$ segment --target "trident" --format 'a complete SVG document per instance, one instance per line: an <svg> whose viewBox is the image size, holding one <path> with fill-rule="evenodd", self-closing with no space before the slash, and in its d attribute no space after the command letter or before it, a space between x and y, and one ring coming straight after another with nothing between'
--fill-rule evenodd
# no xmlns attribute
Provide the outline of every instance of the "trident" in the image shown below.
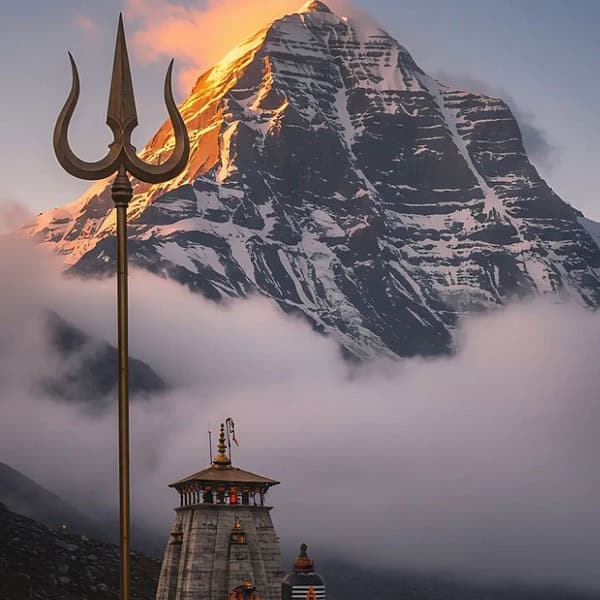
<svg viewBox="0 0 600 600"><path fill-rule="evenodd" d="M97 162L87 162L79 159L72 151L68 142L68 129L79 95L79 77L74 59L69 52L72 71L72 88L55 125L53 141L57 158L62 167L73 176L87 180L103 179L117 172L111 188L111 194L116 208L118 339L118 389L120 543L120 600L129 600L130 592L129 580L130 538L129 443L128 352L127 230L127 208L133 193L129 174L144 182L157 184L169 180L181 173L189 158L189 140L185 124L173 98L171 86L173 60L169 63L164 86L164 98L175 135L175 148L167 161L159 165L146 164L139 159L131 142L132 131L138 124L131 74L122 19L120 14L117 34L106 122L113 134L113 140L105 157Z"/></svg>

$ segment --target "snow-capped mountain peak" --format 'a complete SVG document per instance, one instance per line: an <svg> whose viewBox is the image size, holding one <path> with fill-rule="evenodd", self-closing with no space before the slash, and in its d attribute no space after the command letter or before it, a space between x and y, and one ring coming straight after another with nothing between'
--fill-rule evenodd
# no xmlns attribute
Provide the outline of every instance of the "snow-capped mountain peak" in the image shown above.
<svg viewBox="0 0 600 600"><path fill-rule="evenodd" d="M580 220L581 214L556 196L528 161L516 120L502 100L447 87L426 75L403 46L375 25L335 15L324 3L315 1L275 21L241 44L200 77L181 109L190 133L191 151L188 167L175 181L155 186L137 182L130 211L132 263L168 276L216 300L258 292L271 298L286 311L305 315L319 331L335 336L353 355L436 353L451 347L453 327L463 313L500 305L515 296L539 293L567 294L595 307L600 301L600 252ZM70 268L82 274L112 272L114 256L114 221L108 180L95 185L76 203L41 216L24 230L63 255ZM174 146L170 126L165 123L141 153L146 160L163 160Z"/></svg>
<svg viewBox="0 0 600 600"><path fill-rule="evenodd" d="M324 13L333 14L329 7L324 3L318 0L308 0L298 11L298 13L319 12Z"/></svg>

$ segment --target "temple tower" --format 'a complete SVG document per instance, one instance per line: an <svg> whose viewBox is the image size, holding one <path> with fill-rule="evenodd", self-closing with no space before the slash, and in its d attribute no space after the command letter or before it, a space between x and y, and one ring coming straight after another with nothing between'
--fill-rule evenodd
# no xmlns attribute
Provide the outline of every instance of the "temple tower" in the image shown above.
<svg viewBox="0 0 600 600"><path fill-rule="evenodd" d="M265 498L269 488L279 482L233 467L226 451L224 427L222 423L219 437L218 452L210 466L199 472L170 484L180 494L180 502L165 553L157 591L157 600L228 600L234 591L250 586L253 594L263 600L280 600L281 581L284 575L279 545Z"/></svg>

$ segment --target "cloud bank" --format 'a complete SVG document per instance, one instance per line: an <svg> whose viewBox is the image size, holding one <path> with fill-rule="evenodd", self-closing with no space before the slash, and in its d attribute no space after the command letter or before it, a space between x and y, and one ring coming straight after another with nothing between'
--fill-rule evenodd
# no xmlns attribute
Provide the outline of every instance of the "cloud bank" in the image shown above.
<svg viewBox="0 0 600 600"><path fill-rule="evenodd" d="M128 19L133 21L135 31L132 38L132 44L140 59L150 62L175 58L182 64L178 81L180 91L185 94L189 93L202 73L214 65L244 40L253 35L277 19L295 12L306 3L301 0L207 0L184 4L170 0L125 0L125 11ZM327 3L335 13L379 26L368 14L344 0L332 0Z"/></svg>
<svg viewBox="0 0 600 600"><path fill-rule="evenodd" d="M132 39L133 45L141 59L151 62L174 57L184 65L180 70L179 85L182 92L187 94L204 71L212 66L243 40L252 35L274 20L297 9L302 3L295 0L264 0L260 2L250 2L246 0L209 0L186 5L168 0L126 0L125 9L128 19L135 19L136 29Z"/></svg>
<svg viewBox="0 0 600 600"><path fill-rule="evenodd" d="M172 283L139 271L131 276L131 351L179 387L145 402L136 402L132 410L133 514L167 535L177 498L166 484L203 467L208 461L206 430L228 416L235 418L240 446L234 450L233 463L283 482L271 492L274 521L285 547L296 548L301 540L310 544L313 556L338 556L374 568L413 569L490 580L569 584L599 589L600 523L597 518L597 500L600 494L597 458L600 448L600 371L597 367L597 349L600 345L600 318L578 307L541 301L513 306L501 312L467 320L459 333L459 352L452 358L373 363L354 371L341 360L335 341L315 335L303 321L286 316L259 297L218 307ZM37 396L32 390L32 378L56 368L40 325L40 315L48 306L92 334L114 341L113 281L84 282L58 275L58 264L24 242L17 244L0 241L0 286L4 291L0 317L0 458L88 511L105 512L116 504L116 418L113 410L91 417L77 408Z"/></svg>
<svg viewBox="0 0 600 600"><path fill-rule="evenodd" d="M0 200L0 235L13 231L31 219L32 215L31 211L21 203L8 199Z"/></svg>

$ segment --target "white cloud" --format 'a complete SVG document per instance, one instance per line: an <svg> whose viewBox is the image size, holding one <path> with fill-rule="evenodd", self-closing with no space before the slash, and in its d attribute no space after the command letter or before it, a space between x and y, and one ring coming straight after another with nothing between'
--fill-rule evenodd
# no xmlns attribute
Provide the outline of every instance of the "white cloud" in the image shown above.
<svg viewBox="0 0 600 600"><path fill-rule="evenodd" d="M134 406L132 416L134 513L161 528L166 538L176 499L166 484L207 464L206 428L231 415L236 420L240 447L235 450L234 463L282 481L272 493L275 523L285 545L308 542L316 558L336 553L365 565L443 571L463 576L600 587L596 561L600 550L597 499L600 495L597 461L600 444L600 375L596 358L600 340L600 317L576 307L539 301L464 322L457 356L450 358L374 363L355 371L341 359L334 341L316 336L304 322L290 318L260 298L217 306L176 285L136 271L131 278L132 354L152 364L162 376L181 385L166 395ZM35 317L47 305L90 332L111 339L114 331L113 281L85 282L58 277L55 263L23 244L17 251L18 264L0 257L0 286L13 292L3 298L0 394L3 418L0 428L0 453L4 460L87 509L102 510L115 504L116 428L114 412L90 418L73 407L34 397L27 386L33 374L53 367Z"/></svg>

